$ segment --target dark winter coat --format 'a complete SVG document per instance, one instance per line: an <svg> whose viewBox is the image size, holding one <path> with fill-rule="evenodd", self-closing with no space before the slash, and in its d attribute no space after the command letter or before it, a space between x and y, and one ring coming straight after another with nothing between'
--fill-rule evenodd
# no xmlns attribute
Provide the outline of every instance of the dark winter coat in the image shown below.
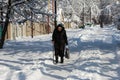
<svg viewBox="0 0 120 80"><path fill-rule="evenodd" d="M54 30L52 37L52 41L54 41L55 55L57 56L58 55L62 57L64 56L64 51L65 45L68 45L67 37L66 32L64 28L65 27L59 26ZM57 31L58 27L62 27L62 31L58 31L58 29Z"/></svg>

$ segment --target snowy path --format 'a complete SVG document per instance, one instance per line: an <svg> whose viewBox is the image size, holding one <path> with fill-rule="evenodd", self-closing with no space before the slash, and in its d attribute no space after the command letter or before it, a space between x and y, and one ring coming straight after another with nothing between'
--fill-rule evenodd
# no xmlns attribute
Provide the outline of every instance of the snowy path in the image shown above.
<svg viewBox="0 0 120 80"><path fill-rule="evenodd" d="M107 27L102 29L97 27L96 28L94 27L95 28L77 29L71 29L67 30L68 37L71 56L69 60L65 59L65 63L61 65L61 64L54 65L52 62L52 54L53 54L51 41L51 34L47 35L40 36L33 39L29 38L20 39L15 41L7 41L3 50L0 50L0 80L120 80L120 32L115 29L110 27L110 28Z"/></svg>

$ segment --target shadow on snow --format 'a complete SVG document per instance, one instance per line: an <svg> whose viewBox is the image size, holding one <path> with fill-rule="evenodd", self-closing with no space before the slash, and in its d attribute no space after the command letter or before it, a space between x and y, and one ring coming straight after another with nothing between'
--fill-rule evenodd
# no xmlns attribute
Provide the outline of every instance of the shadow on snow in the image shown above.
<svg viewBox="0 0 120 80"><path fill-rule="evenodd" d="M82 71L89 73L97 73L97 74L105 77L109 77L110 79L111 80L119 80L120 78L120 66L116 68L112 68L110 65L116 66L114 65L118 64L118 58L116 52L116 44L113 44L105 43L101 41L97 41L91 42L92 41L87 42L83 42L79 39L81 38L71 38L70 40L69 38L70 52L72 54L78 51L79 55L81 51L90 50L94 50L98 49L103 52L102 53L106 54L111 53L115 53L115 58L111 60L107 60L109 61L109 63L105 63L91 62L91 60L94 60L103 61L99 58L95 58L91 57L87 59L81 59L81 57L80 57L77 59L76 59L70 63L64 65L60 65L58 66L45 63L43 63L47 60L53 61L52 60L51 58L37 59L42 62L44 62L39 64L42 65L47 68L45 69L48 71L57 70L61 71L63 70L69 72L69 73L73 71L74 69ZM3 54L6 55L12 55L19 54L17 53L23 52L27 54L32 53L43 53L47 52L52 51L52 43L49 41L36 41L32 42L28 41L23 41L15 43L13 42L8 42L5 50L7 54ZM12 69L19 70L21 70L21 68L17 66L18 67L8 64L7 63L7 62L12 63L16 63L22 65L22 64L27 65L34 65L33 59L18 59L18 61L13 61L0 59L0 65L4 65ZM52 74L45 71L44 70L43 68L39 67L38 67L44 75L56 78L57 79L66 79L66 78L61 76L57 74ZM105 73L109 72L110 71L116 72L115 76L113 76ZM20 80L24 80L25 77L21 72L19 78ZM73 74L71 77L75 77L77 79L79 79L79 78ZM94 69L85 69L87 68L91 68L89 67L94 67ZM98 72L96 68L98 68L100 69ZM4 63L1 63L1 61L4 61ZM85 80L90 80L88 79L84 79ZM80 79L80 80L84 80L82 79ZM74 43L75 42L77 43ZM73 45L74 44L76 45Z"/></svg>

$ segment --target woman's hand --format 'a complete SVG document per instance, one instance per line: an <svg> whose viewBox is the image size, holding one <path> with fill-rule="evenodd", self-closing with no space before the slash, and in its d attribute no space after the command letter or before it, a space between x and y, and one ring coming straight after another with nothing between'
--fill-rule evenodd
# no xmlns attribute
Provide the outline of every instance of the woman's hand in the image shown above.
<svg viewBox="0 0 120 80"><path fill-rule="evenodd" d="M54 41L51 42L54 44Z"/></svg>

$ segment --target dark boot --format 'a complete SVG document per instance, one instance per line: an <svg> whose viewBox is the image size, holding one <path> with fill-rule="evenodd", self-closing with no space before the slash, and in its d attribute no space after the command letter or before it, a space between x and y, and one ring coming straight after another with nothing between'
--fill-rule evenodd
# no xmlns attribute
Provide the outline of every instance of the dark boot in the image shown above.
<svg viewBox="0 0 120 80"><path fill-rule="evenodd" d="M56 58L56 63L58 63L58 56L54 57Z"/></svg>
<svg viewBox="0 0 120 80"><path fill-rule="evenodd" d="M61 58L61 62L59 63L64 63L64 60L62 56Z"/></svg>

